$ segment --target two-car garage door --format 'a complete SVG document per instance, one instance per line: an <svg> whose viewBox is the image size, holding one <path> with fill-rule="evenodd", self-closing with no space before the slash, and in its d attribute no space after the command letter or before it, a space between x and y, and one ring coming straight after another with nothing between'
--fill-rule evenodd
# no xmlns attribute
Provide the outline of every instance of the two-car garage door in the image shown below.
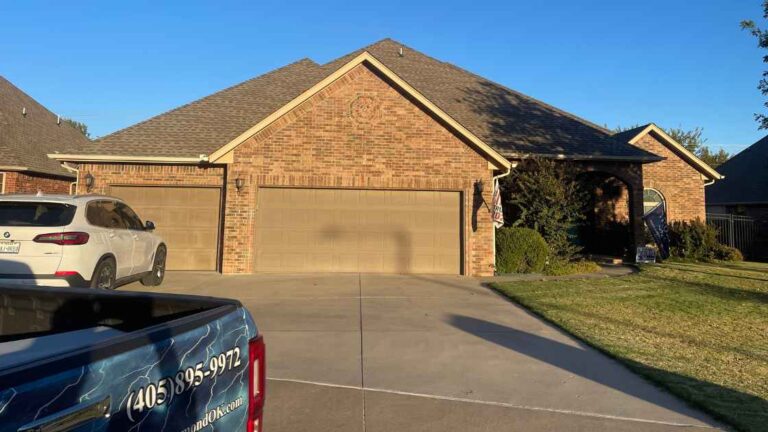
<svg viewBox="0 0 768 432"><path fill-rule="evenodd" d="M459 274L461 265L461 216L460 193L456 192L270 188L260 188L258 192L258 205L254 241L254 271L419 273L438 274Z"/></svg>

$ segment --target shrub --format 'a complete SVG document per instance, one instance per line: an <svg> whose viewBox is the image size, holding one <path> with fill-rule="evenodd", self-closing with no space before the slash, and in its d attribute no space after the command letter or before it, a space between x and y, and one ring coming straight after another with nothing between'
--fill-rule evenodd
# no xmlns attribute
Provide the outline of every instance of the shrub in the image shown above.
<svg viewBox="0 0 768 432"><path fill-rule="evenodd" d="M545 265L548 254L548 245L541 235L534 230L528 228L510 227L502 227L496 231L496 273L537 273L542 271Z"/></svg>
<svg viewBox="0 0 768 432"><path fill-rule="evenodd" d="M719 246L715 251L715 258L719 260L728 261L743 261L744 258L741 252L737 249L733 247L721 244Z"/></svg>
<svg viewBox="0 0 768 432"><path fill-rule="evenodd" d="M671 256L691 260L707 261L716 259L730 261L735 261L744 260L740 251L732 247L724 245L718 242L716 229L698 219L693 221L676 221L671 223L669 227L670 247Z"/></svg>
<svg viewBox="0 0 768 432"><path fill-rule="evenodd" d="M551 276L558 276L578 274L585 274L597 272L601 270L601 267L595 262L586 260L572 261L566 261L559 259L554 259L545 266L544 274Z"/></svg>
<svg viewBox="0 0 768 432"><path fill-rule="evenodd" d="M583 204L587 198L585 192L576 178L574 170L565 163L533 158L525 160L508 176L502 179L502 200L505 214L515 222L511 225L534 229L541 234L547 243L552 255L557 256L567 261L573 258L582 248L575 243L578 232L575 228L584 220Z"/></svg>

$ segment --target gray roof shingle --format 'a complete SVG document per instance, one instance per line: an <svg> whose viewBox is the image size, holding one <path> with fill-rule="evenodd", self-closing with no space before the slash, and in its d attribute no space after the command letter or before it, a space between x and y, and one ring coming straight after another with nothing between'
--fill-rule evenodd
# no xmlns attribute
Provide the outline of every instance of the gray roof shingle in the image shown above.
<svg viewBox="0 0 768 432"><path fill-rule="evenodd" d="M57 124L57 115L51 112L0 75L0 152L2 156L1 166L12 167L24 167L33 172L69 177L74 177L73 173L61 167L60 162L49 159L46 154L57 152L81 152L90 142L82 133L62 120L60 124ZM21 114L26 108L26 115Z"/></svg>
<svg viewBox="0 0 768 432"><path fill-rule="evenodd" d="M540 155L652 161L660 158L613 137L611 131L447 63L436 60L390 39L385 39L321 66L307 59L289 65L96 140L82 154L195 157L214 152L364 51L367 51L471 132L505 156ZM398 55L402 46L404 56Z"/></svg>
<svg viewBox="0 0 768 432"><path fill-rule="evenodd" d="M705 190L707 205L714 205L758 203L763 204L768 203L768 135L717 167L717 169L725 178L709 186Z"/></svg>

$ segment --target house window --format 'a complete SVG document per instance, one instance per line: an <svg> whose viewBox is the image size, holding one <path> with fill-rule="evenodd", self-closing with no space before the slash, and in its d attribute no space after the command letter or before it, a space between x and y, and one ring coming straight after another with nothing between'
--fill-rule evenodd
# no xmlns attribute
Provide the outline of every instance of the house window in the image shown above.
<svg viewBox="0 0 768 432"><path fill-rule="evenodd" d="M644 188L643 194L644 214L647 214L655 208L661 204L663 210L666 211L666 206L664 198L662 194L658 191L654 189L650 188Z"/></svg>

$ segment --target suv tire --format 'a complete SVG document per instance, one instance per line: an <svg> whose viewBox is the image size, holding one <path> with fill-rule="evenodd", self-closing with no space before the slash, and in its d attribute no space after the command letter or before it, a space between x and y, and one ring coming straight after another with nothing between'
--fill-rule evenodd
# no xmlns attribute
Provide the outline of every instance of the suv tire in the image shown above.
<svg viewBox="0 0 768 432"><path fill-rule="evenodd" d="M165 245L160 245L155 254L153 265L151 272L141 278L141 283L146 286L157 286L161 284L164 279L166 263L167 250Z"/></svg>
<svg viewBox="0 0 768 432"><path fill-rule="evenodd" d="M115 289L116 271L116 265L114 259L110 258L106 258L99 262L95 269L91 280L90 287L100 289Z"/></svg>

